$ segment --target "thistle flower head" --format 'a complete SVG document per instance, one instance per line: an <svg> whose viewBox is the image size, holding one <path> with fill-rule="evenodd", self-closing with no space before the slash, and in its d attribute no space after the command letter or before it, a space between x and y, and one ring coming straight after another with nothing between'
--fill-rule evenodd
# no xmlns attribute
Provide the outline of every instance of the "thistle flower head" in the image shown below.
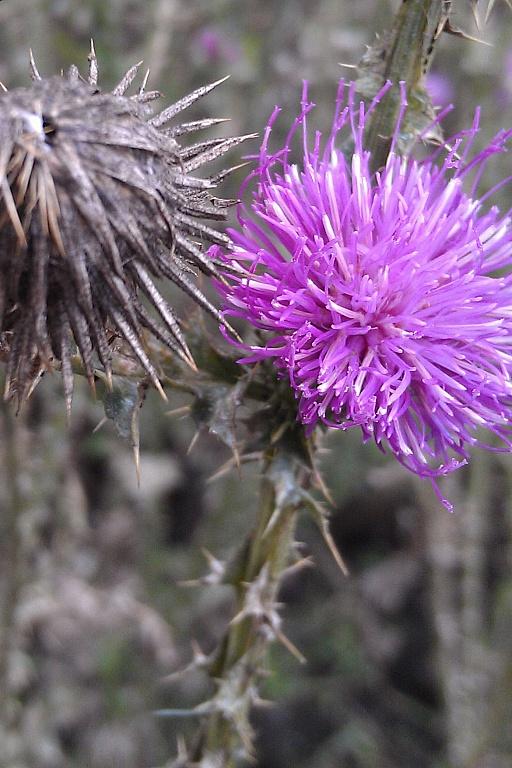
<svg viewBox="0 0 512 768"><path fill-rule="evenodd" d="M395 151L401 124L397 125L387 165L373 175L363 139L370 109L356 103L354 88L340 86L332 131L323 145L317 132L313 146L308 145L307 116L312 108L304 91L301 111L282 149L272 154L268 144L275 112L262 142L250 213L239 208L240 228L229 232L234 244L232 250L212 249L213 256L225 258L229 285L219 285L229 315L244 318L260 331L260 343L251 346L242 363L270 359L289 381L298 401L298 418L311 430L319 423L335 428L360 427L365 439L372 438L381 449L388 448L410 471L433 478L449 472L468 460L468 446L486 443L480 429L499 436L509 448L508 428L512 415L512 276L499 272L512 264L512 220L486 203L493 190L478 200L475 189L489 156L502 151L510 133L500 132L484 150L469 158L478 123L424 161L401 157ZM290 162L292 136L300 126L304 136L302 164ZM346 130L353 147L349 159L340 149L341 131Z"/></svg>
<svg viewBox="0 0 512 768"><path fill-rule="evenodd" d="M211 91L218 83L201 88L155 115L148 105L161 94L145 89L147 77L132 97L126 94L140 66L132 67L110 94L99 91L96 56L91 49L88 77L84 80L73 66L66 77L41 78L32 60L32 86L0 93L0 353L7 364L5 396L25 400L42 372L59 360L69 408L73 386L72 357L77 350L89 381L93 381L94 366L99 363L110 378L112 349L120 338L159 388L158 373L147 351L144 329L193 366L193 362L173 310L156 287L154 278L168 278L192 296L198 304L217 317L218 313L194 283L194 270L216 275L216 264L202 251L203 242L225 244L228 239L204 222L224 218L227 202L212 197L212 191L227 172L201 179L193 172L225 152L244 138L206 140L184 147L177 138L223 121L208 119L168 126L170 121L196 100Z"/></svg>

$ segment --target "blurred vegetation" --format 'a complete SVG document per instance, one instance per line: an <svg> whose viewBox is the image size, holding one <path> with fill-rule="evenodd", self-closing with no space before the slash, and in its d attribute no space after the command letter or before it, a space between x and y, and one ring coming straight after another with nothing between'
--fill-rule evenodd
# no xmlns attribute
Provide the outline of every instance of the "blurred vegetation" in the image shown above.
<svg viewBox="0 0 512 768"><path fill-rule="evenodd" d="M191 417L170 418L157 394L149 393L141 415L141 488L137 488L130 451L109 425L92 432L103 412L80 381L70 428L66 426L60 382L48 378L37 388L29 408L17 422L2 405L2 478L0 497L0 590L4 646L8 646L0 703L0 768L148 768L164 764L176 751L176 736L193 732L197 721L156 720L153 709L191 707L205 698L204 679L197 673L168 677L192 660L192 642L208 653L229 621L232 597L225 587L184 588L179 582L195 579L207 570L201 547L223 559L249 531L256 507L257 472L249 465L211 481L230 453L214 436L203 433L188 454L196 427ZM274 647L264 694L276 704L255 711L260 768L504 768L512 767L512 648L512 529L510 456L475 455L473 464L448 480L456 511L449 516L425 483L420 483L353 433L326 437L321 466L333 496L332 531L352 573L343 580L312 523L303 519L298 535L316 565L288 578L282 589L286 633L309 661L303 667L281 646ZM319 127L329 126L338 77L349 74L339 63L355 64L376 33L385 29L397 4L386 0L296 0L243 2L232 0L6 0L0 4L0 80L10 87L27 82L29 47L44 74L75 64L85 67L90 37L94 38L105 88L114 84L131 64L143 57L154 84L170 101L207 82L231 73L231 79L197 108L199 115L230 116L229 134L261 131L276 102L285 112L276 129L285 132L299 102L301 79L309 79ZM446 134L470 125L476 104L482 106L482 140L512 123L512 13L498 2L486 25L477 31L469 4L459 0L456 23L491 46L443 36L430 85L440 105L454 99L455 108L444 121ZM482 181L484 189L512 172L509 156L497 161ZM226 182L224 195L236 197L243 171ZM498 195L503 209L511 206L510 186ZM183 406L187 398L175 395L169 408ZM17 487L11 482L13 465L19 474Z"/></svg>

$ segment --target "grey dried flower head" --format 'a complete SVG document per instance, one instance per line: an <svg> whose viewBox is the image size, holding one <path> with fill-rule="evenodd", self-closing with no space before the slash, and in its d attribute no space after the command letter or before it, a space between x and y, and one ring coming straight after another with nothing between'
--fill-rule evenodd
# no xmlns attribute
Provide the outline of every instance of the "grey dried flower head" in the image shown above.
<svg viewBox="0 0 512 768"><path fill-rule="evenodd" d="M156 115L147 105L161 94L145 89L147 77L134 96L126 95L140 65L131 68L112 92L103 94L97 86L98 72L95 52L91 47L87 80L73 66L65 77L41 78L31 56L32 86L0 93L0 357L6 361L6 398L26 399L43 371L60 362L68 411L73 391L72 358L78 351L87 377L92 385L95 365L100 364L110 380L112 350L117 338L123 340L159 390L158 374L144 340L146 330L193 366L193 361L173 310L155 286L154 278L168 278L183 289L203 308L218 318L218 312L193 282L196 270L216 275L216 264L203 252L203 242L225 244L228 238L211 227L204 220L222 220L231 201L216 199L211 191L229 171L202 179L193 174L200 166L220 156L247 137L217 138L181 147L176 138L223 121L218 119L206 119L168 127L169 121L221 82L202 87Z"/></svg>

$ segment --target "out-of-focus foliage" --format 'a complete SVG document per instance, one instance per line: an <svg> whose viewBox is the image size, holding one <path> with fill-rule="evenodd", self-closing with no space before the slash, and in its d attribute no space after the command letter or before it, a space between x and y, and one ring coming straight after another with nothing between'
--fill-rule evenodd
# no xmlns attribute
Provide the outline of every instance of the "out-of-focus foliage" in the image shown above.
<svg viewBox="0 0 512 768"><path fill-rule="evenodd" d="M201 546L222 559L234 550L252 525L258 480L250 463L209 480L232 457L229 449L205 429L187 454L198 423L186 414L164 417L164 404L150 391L140 417L141 485L138 489L129 444L121 441L111 422L94 433L103 411L79 381L71 427L66 428L61 387L56 377L41 383L17 429L3 409L0 566L0 677L9 683L0 696L0 768L106 768L147 768L163 763L175 752L177 733L192 734L197 721L155 720L152 709L192 707L207 696L203 677L196 672L165 678L191 661L195 643L207 654L222 635L231 612L229 589L218 585L188 589L177 584L206 572ZM508 768L511 757L512 660L509 641L512 612L511 460L478 455L471 468L450 479L456 510L451 517L434 499L427 485L415 486L402 470L349 433L328 438L321 458L326 481L334 498L332 530L352 573L342 579L314 526L305 518L299 533L316 566L290 576L282 589L286 634L309 660L303 668L282 647L275 647L265 691L276 706L255 711L261 768L410 768ZM0 5L0 80L11 86L26 82L29 48L33 49L40 71L48 73L85 59L93 36L106 85L113 85L132 62L142 58L151 69L151 83L171 102L202 84L231 73L231 78L207 104L213 117L232 117L226 136L262 130L275 103L296 114L303 77L310 81L319 127L328 127L339 76L352 74L338 63L355 64L376 32L385 30L398 3L373 0L258 0L249 3L236 0L4 0ZM444 123L446 135L471 124L476 104L482 107L482 133L488 136L512 124L512 16L505 3L496 3L486 25L476 30L470 4L458 2L454 24L491 43L492 47L444 35L430 82L435 102L457 101ZM505 155L482 180L484 190L512 171L511 160ZM224 184L223 196L237 196L243 170ZM19 487L9 481L14 446L18 455ZM192 327L198 326L186 300L175 297ZM499 194L503 209L511 206L512 193L506 186ZM187 396L174 395L169 409L188 405ZM13 499L22 513L12 519Z"/></svg>

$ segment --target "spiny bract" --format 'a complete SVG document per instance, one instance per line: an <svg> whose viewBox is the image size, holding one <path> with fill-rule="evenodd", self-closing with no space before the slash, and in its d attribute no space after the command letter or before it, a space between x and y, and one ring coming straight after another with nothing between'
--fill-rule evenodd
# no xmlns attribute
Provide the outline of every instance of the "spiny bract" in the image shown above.
<svg viewBox="0 0 512 768"><path fill-rule="evenodd" d="M193 366L192 359L174 312L154 284L154 278L169 278L214 316L219 314L194 283L195 268L211 276L217 273L215 262L202 251L203 243L227 244L227 238L203 221L225 219L225 208L233 201L214 199L211 191L229 171L201 179L193 173L248 137L217 138L181 147L176 138L221 123L222 119L204 119L168 127L171 120L222 81L200 88L154 116L148 104L161 94L145 89L147 77L133 97L126 94L141 65L133 66L109 94L99 91L96 55L92 46L86 80L73 66L65 77L41 78L31 57L32 86L0 93L0 359L6 361L5 397L26 400L43 371L60 363L68 410L71 404L73 384L72 357L77 350L90 383L98 361L110 380L116 339L122 339L159 389L158 373L147 351L144 328Z"/></svg>

